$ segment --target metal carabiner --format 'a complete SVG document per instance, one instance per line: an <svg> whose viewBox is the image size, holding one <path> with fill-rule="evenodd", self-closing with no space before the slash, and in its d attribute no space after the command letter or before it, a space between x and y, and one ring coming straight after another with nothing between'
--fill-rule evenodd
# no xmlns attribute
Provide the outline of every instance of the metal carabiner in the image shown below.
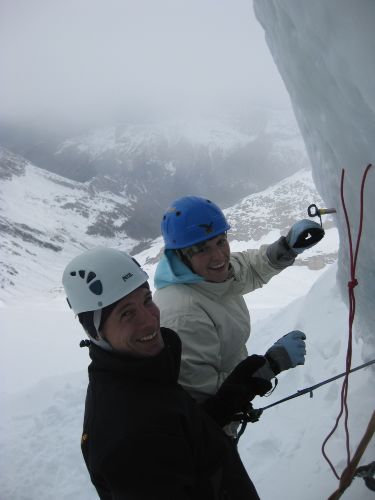
<svg viewBox="0 0 375 500"><path fill-rule="evenodd" d="M316 204L310 204L307 210L309 216L312 217L319 217L320 223L321 227L322 226L322 222L321 215L336 213L336 210L332 208L326 209L325 208L319 209Z"/></svg>

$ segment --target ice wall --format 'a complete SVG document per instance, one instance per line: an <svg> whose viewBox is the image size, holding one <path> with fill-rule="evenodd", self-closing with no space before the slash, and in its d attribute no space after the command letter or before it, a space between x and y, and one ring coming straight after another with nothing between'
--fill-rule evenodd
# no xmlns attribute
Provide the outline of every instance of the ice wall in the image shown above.
<svg viewBox="0 0 375 500"><path fill-rule="evenodd" d="M371 0L313 0L254 0L255 15L265 30L266 40L290 96L295 113L313 168L313 177L318 190L328 206L337 208L337 220L340 236L338 279L342 293L346 301L349 276L349 262L348 239L340 197L340 184L341 170L345 167L345 199L352 227L352 238L356 240L359 222L361 178L367 164L375 162L375 2ZM365 341L363 357L370 360L375 357L375 164L368 173L365 188L364 226L356 273L359 284L355 289L357 302L355 332Z"/></svg>

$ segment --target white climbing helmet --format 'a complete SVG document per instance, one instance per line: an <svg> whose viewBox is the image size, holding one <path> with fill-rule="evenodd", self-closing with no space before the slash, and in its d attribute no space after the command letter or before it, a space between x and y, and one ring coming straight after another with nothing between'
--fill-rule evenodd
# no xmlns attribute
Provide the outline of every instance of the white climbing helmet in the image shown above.
<svg viewBox="0 0 375 500"><path fill-rule="evenodd" d="M86 251L72 260L66 267L63 274L62 281L69 305L75 314L102 309L129 294L147 281L149 277L146 272L142 270L135 260L126 253L122 251L109 248L100 247Z"/></svg>

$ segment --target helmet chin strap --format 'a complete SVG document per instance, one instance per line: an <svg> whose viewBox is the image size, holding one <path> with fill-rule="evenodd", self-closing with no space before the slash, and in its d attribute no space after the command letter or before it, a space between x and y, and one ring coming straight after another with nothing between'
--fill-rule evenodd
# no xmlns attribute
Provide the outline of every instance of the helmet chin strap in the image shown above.
<svg viewBox="0 0 375 500"><path fill-rule="evenodd" d="M96 310L95 310L93 314L93 323L98 334L100 336L99 332L100 322L101 322L102 310L100 309Z"/></svg>
<svg viewBox="0 0 375 500"><path fill-rule="evenodd" d="M105 340L101 334L99 329L102 315L102 309L99 309L94 311L93 316L93 323L99 338L98 340L91 338L91 341L97 345L105 350L109 351L113 350L112 346Z"/></svg>

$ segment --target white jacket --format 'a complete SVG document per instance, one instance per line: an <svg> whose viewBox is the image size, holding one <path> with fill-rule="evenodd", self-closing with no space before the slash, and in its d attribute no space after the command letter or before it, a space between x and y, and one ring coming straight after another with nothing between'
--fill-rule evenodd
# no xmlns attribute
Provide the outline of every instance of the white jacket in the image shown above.
<svg viewBox="0 0 375 500"><path fill-rule="evenodd" d="M250 334L250 316L243 295L261 287L282 270L294 262L294 258L282 250L273 266L268 256L267 247L276 246L276 242L272 245L264 245L258 250L251 250L231 254L230 263L230 274L227 280L221 283L206 282L196 276L185 266L190 283L183 284L184 278L180 276L173 278L171 258L172 253L165 252L164 263L160 262L156 274L156 288L161 281L163 288L158 288L154 295L154 300L161 312L161 325L177 332L182 341L182 356L179 382L197 401L202 402L209 396L215 394L221 384L238 363L247 356L246 343ZM195 284L192 275L197 278ZM166 260L168 269L166 273Z"/></svg>

